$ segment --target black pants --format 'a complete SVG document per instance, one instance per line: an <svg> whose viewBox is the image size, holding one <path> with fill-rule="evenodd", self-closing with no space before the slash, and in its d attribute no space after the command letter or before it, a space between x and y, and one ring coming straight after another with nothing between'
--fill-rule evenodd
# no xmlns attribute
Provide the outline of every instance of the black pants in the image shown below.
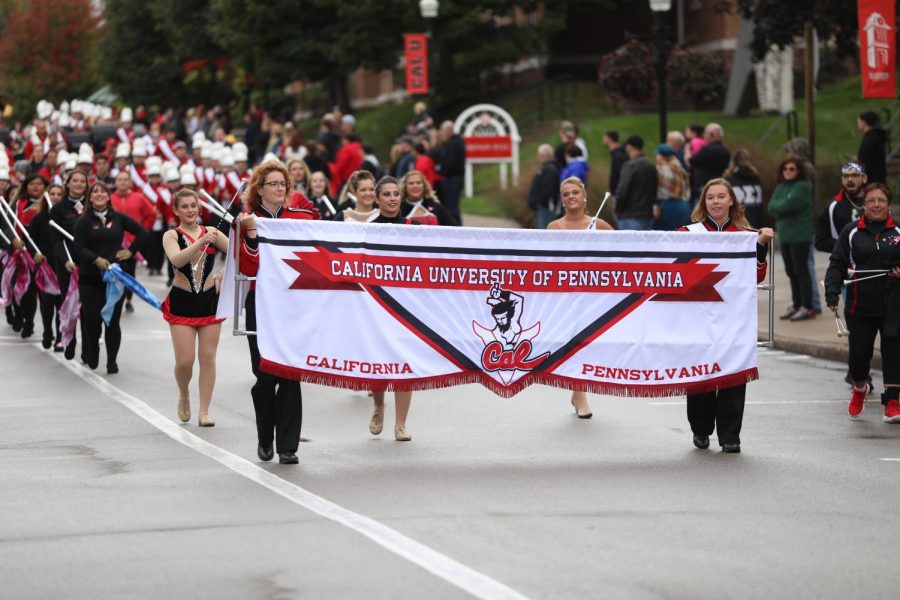
<svg viewBox="0 0 900 600"><path fill-rule="evenodd" d="M851 378L855 382L867 380L869 373L876 335L883 329L883 317L866 317L850 315L845 312L846 325L849 331L849 356L848 360ZM880 335L884 385L900 385L900 337L884 336Z"/></svg>
<svg viewBox="0 0 900 600"><path fill-rule="evenodd" d="M13 303L13 312L15 320L22 324L22 331L24 335L27 331L28 336L34 331L34 323L37 310L38 298L38 290L32 275L31 280L28 288L17 307Z"/></svg>
<svg viewBox="0 0 900 600"><path fill-rule="evenodd" d="M452 176L444 178L438 185L441 189L439 197L441 202L452 216L456 219L458 223L462 224L460 205L461 201L461 196L464 180L464 176Z"/></svg>
<svg viewBox="0 0 900 600"><path fill-rule="evenodd" d="M256 421L259 444L265 447L273 446L273 429L276 450L280 453L296 452L299 444L302 421L302 396L299 382L280 378L263 372L259 369L260 357L256 337L251 335L248 339L252 368L256 381L251 390L256 416ZM250 291L245 302L246 317L245 322L247 330L256 332L255 291Z"/></svg>
<svg viewBox="0 0 900 600"><path fill-rule="evenodd" d="M99 363L99 342L103 326L101 311L106 301L106 284L102 282L86 282L82 280L79 284L79 290L82 307L81 311L83 355L89 367L96 368ZM106 328L104 337L105 341L108 366L116 363L117 356L121 342L120 320L123 303L121 298L116 304L110 323Z"/></svg>
<svg viewBox="0 0 900 600"><path fill-rule="evenodd" d="M148 270L156 272L161 272L165 255L162 242L165 231L162 230L158 231L151 231L147 243L142 251L147 261L147 266Z"/></svg>
<svg viewBox="0 0 900 600"><path fill-rule="evenodd" d="M740 435L745 402L746 384L726 388L713 392L687 395L687 415L693 434L707 436L717 430L720 445L728 443L740 443Z"/></svg>
<svg viewBox="0 0 900 600"><path fill-rule="evenodd" d="M786 273L790 280L793 306L812 309L812 282L810 278L808 265L809 253L809 243L800 243L788 244L782 243L781 247Z"/></svg>
<svg viewBox="0 0 900 600"><path fill-rule="evenodd" d="M43 326L43 339L52 341L60 339L58 310L63 298L59 295L51 295L39 291L40 312Z"/></svg>
<svg viewBox="0 0 900 600"><path fill-rule="evenodd" d="M119 262L120 266L124 272L134 277L136 272L136 259L132 257L128 260ZM126 289L124 297L126 302L130 303L132 299L133 294L130 290Z"/></svg>

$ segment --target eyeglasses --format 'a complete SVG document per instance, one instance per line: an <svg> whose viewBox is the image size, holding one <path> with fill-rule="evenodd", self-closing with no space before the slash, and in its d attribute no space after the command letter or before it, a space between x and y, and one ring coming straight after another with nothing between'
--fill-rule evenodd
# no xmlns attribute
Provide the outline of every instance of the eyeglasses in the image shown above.
<svg viewBox="0 0 900 600"><path fill-rule="evenodd" d="M788 165L782 168L784 169L781 170L788 172L796 171L798 169L792 165Z"/></svg>
<svg viewBox="0 0 900 600"><path fill-rule="evenodd" d="M864 203L869 205L876 204L885 204L885 205L889 204L888 198L879 196L872 197L865 197Z"/></svg>
<svg viewBox="0 0 900 600"><path fill-rule="evenodd" d="M271 182L266 182L262 185L267 186L281 188L286 188L287 186L286 182L282 181L269 181Z"/></svg>

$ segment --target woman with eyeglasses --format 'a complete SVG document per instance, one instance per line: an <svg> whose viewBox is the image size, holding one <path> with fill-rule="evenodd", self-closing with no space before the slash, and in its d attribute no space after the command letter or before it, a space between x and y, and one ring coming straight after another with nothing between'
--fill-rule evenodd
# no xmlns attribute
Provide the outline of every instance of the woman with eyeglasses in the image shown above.
<svg viewBox="0 0 900 600"><path fill-rule="evenodd" d="M280 464L298 464L297 453L302 422L302 400L300 383L269 374L260 369L260 356L256 336L250 335L248 339L252 371L257 379L251 390L256 416L258 440L257 456L262 461L271 461L277 451ZM240 266L242 274L255 277L259 267L259 243L256 218L315 220L319 218L318 213L312 210L289 207L290 193L293 187L290 175L286 167L280 161L271 160L257 166L243 198L244 212L239 216L242 236L240 246L241 257ZM257 311L255 295L256 284L253 280L245 301L245 325L248 331L257 331Z"/></svg>
<svg viewBox="0 0 900 600"><path fill-rule="evenodd" d="M781 320L800 321L813 318L813 285L808 266L810 243L813 237L812 210L812 189L804 172L802 159L792 154L782 158L779 168L778 183L768 204L768 212L775 220L775 228L779 241L787 275L791 283L792 303L780 318Z"/></svg>
<svg viewBox="0 0 900 600"><path fill-rule="evenodd" d="M848 411L852 419L861 416L869 389L868 380L870 364L876 335L880 335L885 391L882 395L883 419L885 423L900 424L900 228L890 213L893 192L883 183L872 183L864 188L863 200L864 214L859 220L847 224L841 232L831 256L825 279L826 305L835 312L848 274L850 281L847 286L844 314L849 332L849 351L848 362L853 385Z"/></svg>

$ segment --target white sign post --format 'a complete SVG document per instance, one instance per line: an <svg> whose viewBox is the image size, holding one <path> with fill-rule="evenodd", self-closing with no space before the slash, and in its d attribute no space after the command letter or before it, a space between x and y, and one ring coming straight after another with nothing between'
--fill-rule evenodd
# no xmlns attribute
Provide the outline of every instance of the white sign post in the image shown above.
<svg viewBox="0 0 900 600"><path fill-rule="evenodd" d="M462 136L466 146L466 157L464 187L466 197L473 197L473 164L499 164L501 189L506 189L508 184L507 165L511 165L513 185L519 185L519 148L521 140L517 126L510 114L499 106L488 104L478 104L468 108L459 115L454 123L454 132Z"/></svg>

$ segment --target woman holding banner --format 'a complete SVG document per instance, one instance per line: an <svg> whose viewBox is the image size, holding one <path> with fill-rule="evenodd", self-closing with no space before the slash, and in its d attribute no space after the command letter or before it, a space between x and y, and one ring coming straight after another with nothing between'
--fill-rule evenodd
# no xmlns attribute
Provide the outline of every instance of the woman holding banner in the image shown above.
<svg viewBox="0 0 900 600"><path fill-rule="evenodd" d="M378 182L375 192L379 205L378 216L370 222L379 223L405 224L407 220L400 214L402 204L400 187L396 179L387 175ZM406 421L411 405L412 391L395 391L395 440L400 441L411 441L412 437L406 430ZM385 391L373 391L374 408L369 423L369 430L372 435L378 435L382 432L385 408ZM370 176L369 171L359 171Z"/></svg>
<svg viewBox="0 0 900 600"><path fill-rule="evenodd" d="M149 234L141 225L126 215L115 211L110 200L110 192L103 183L95 183L89 189L87 195L89 204L76 223L74 230L74 245L80 273L79 290L82 306L82 334L83 356L90 369L96 369L99 363L99 340L103 325L101 312L106 302L107 285L103 280L103 273L113 264L131 259L145 244ZM124 300L124 295L115 305L111 318L105 329L105 339L107 358L107 372L111 374L118 373L117 356L121 341L120 317ZM122 248L125 232L132 234L134 238L129 248Z"/></svg>
<svg viewBox="0 0 900 600"><path fill-rule="evenodd" d="M586 211L587 195L585 186L581 179L575 176L564 179L560 185L560 196L564 212L563 216L549 223L547 227L548 230L585 230L589 229L604 230L613 230L612 226L604 220L599 218L594 219ZM582 391L572 391L571 403L579 419L592 419L592 411L588 403L586 393Z"/></svg>
<svg viewBox="0 0 900 600"><path fill-rule="evenodd" d="M699 449L709 448L709 437L716 429L723 453L740 453L740 433L745 401L746 383L708 392L687 395L687 415L693 434L693 445ZM747 220L730 183L721 177L709 181L704 187L692 214L693 224L679 228L679 231L698 232L731 232L754 231ZM758 230L757 248L757 284L765 278L767 267L766 258L769 244L774 235L773 229L765 227Z"/></svg>
<svg viewBox="0 0 900 600"><path fill-rule="evenodd" d="M432 225L459 226L460 224L438 200L431 186L420 171L411 170L402 177L399 184L404 208L403 207L404 216L409 223Z"/></svg>
<svg viewBox="0 0 900 600"><path fill-rule="evenodd" d="M302 396L299 382L271 374L260 369L261 359L255 335L249 335L248 340L251 358L251 365L256 381L251 390L256 416L258 440L257 457L263 461L271 461L277 448L280 464L295 464L299 462L296 453L299 444L302 421ZM259 165L255 170L243 200L246 211L239 216L242 235L240 246L241 259L240 264L242 275L255 276L259 268L258 239L256 217L283 219L317 219L319 215L311 210L286 207L289 201L288 190L293 189L288 169L278 160L270 160ZM257 312L254 281L245 300L245 326L248 331L257 331ZM279 314L276 318L285 318Z"/></svg>
<svg viewBox="0 0 900 600"><path fill-rule="evenodd" d="M215 317L222 277L212 274L216 250L227 252L228 239L220 230L199 225L196 220L200 210L198 193L189 189L182 189L175 194L172 205L180 226L165 232L162 241L165 253L174 270L173 285L162 306L163 317L169 323L175 357L174 374L179 391L178 416L182 422L188 422L191 417L189 390L195 356L199 363L199 388L200 394L198 424L202 427L212 427L216 422L208 416L216 375L216 355L222 320Z"/></svg>

